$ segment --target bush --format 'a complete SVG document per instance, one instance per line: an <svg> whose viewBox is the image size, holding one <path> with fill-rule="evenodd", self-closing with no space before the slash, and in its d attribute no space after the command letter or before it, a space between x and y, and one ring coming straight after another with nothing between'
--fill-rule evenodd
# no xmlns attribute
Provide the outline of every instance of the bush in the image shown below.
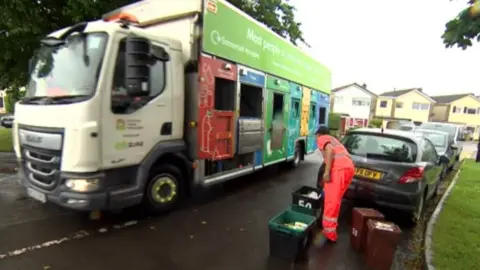
<svg viewBox="0 0 480 270"><path fill-rule="evenodd" d="M329 113L328 124L328 128L331 130L340 130L341 122L341 115L339 114L333 113Z"/></svg>
<svg viewBox="0 0 480 270"><path fill-rule="evenodd" d="M4 107L5 105L5 110L9 113L14 113L15 105L15 103L19 101L25 95L25 91L21 91L20 89L16 88L10 88L5 91L5 102Z"/></svg>
<svg viewBox="0 0 480 270"><path fill-rule="evenodd" d="M376 128L381 128L382 126L383 121L382 119L374 118L369 121L369 126Z"/></svg>

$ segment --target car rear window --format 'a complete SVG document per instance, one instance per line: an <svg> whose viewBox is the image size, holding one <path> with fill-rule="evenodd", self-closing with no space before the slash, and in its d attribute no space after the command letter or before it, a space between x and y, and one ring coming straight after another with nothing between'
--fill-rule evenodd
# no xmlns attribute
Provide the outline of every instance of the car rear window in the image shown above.
<svg viewBox="0 0 480 270"><path fill-rule="evenodd" d="M437 147L445 148L447 144L447 140L446 135L436 133L425 131L419 131L416 133L419 133L431 141L434 146Z"/></svg>
<svg viewBox="0 0 480 270"><path fill-rule="evenodd" d="M379 134L357 133L350 133L342 139L342 142L345 146L347 150L351 155L362 156L369 158L397 162L402 162L411 163L415 162L417 154L417 149L416 144L411 141L397 137Z"/></svg>

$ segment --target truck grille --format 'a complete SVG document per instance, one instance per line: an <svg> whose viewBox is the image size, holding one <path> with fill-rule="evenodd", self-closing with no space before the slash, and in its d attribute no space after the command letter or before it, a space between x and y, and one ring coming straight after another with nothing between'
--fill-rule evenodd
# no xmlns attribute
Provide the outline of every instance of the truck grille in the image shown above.
<svg viewBox="0 0 480 270"><path fill-rule="evenodd" d="M24 145L21 148L23 163L23 170L28 181L36 186L45 190L51 190L55 188L60 175L61 161L61 151L48 150L44 149L40 149Z"/></svg>

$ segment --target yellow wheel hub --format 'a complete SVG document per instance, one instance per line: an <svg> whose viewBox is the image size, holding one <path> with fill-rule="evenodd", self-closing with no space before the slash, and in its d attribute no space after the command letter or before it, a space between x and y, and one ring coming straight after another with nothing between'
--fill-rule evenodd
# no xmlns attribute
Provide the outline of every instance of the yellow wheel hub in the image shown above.
<svg viewBox="0 0 480 270"><path fill-rule="evenodd" d="M174 199L177 194L177 185L171 178L164 176L165 177L161 177L157 178L152 186L151 194L153 199L157 202L160 203L166 203L170 202Z"/></svg>

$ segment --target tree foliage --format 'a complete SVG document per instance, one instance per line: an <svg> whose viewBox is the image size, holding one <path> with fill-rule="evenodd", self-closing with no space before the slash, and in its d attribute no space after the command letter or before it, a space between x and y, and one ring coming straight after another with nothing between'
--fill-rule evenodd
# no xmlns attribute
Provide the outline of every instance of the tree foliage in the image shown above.
<svg viewBox="0 0 480 270"><path fill-rule="evenodd" d="M17 89L27 83L28 61L33 55L35 50L39 45L39 40L46 35L51 32L82 21L86 21L98 19L105 13L130 3L137 2L133 0L111 0L107 1L95 0L9 0L2 3L2 18L0 22L0 42L1 46L0 61L0 89L6 88ZM300 24L295 21L293 6L281 0L228 0L234 5L241 9L259 21L265 24L281 36L287 38L296 45L298 41L305 42L300 28Z"/></svg>
<svg viewBox="0 0 480 270"><path fill-rule="evenodd" d="M288 3L288 1L278 0L227 0L232 4L246 13L258 21L264 24L279 35L289 40L296 45L300 42L306 43L301 29L301 23L296 21L294 12L296 8Z"/></svg>
<svg viewBox="0 0 480 270"><path fill-rule="evenodd" d="M16 89L20 86L25 85L27 80L28 62L34 51L39 45L39 40L46 35L51 32L73 24L82 21L98 19L105 13L119 7L135 1L127 0L112 0L108 1L92 0L10 0L3 1L2 10L2 18L0 21L0 42L2 50L0 56L0 86Z"/></svg>
<svg viewBox="0 0 480 270"><path fill-rule="evenodd" d="M465 50L473 44L471 40L478 42L480 41L480 18L478 8L479 3L475 3L475 0L469 0L468 3L469 7L460 12L457 17L451 20L446 24L446 28L442 38L445 45L448 48L456 46Z"/></svg>

